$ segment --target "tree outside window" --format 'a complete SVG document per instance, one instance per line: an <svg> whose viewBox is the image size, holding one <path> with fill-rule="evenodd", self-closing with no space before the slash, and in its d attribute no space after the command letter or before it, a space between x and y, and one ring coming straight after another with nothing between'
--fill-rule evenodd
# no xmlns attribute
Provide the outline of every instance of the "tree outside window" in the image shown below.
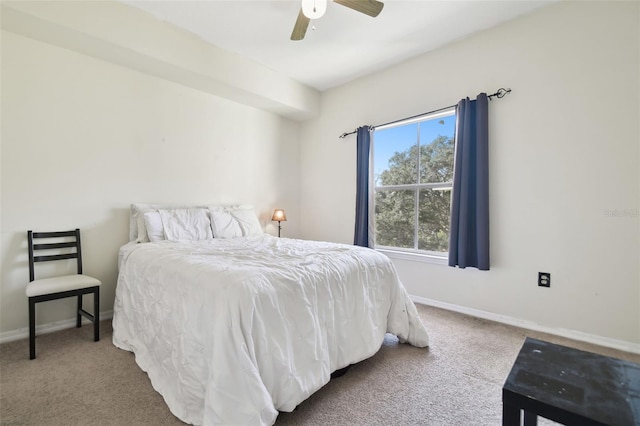
<svg viewBox="0 0 640 426"><path fill-rule="evenodd" d="M450 198L453 176L454 150L455 108L414 120L375 129L373 136L373 166L374 194L373 213L376 247L431 253L442 255L448 251L450 211Z"/></svg>

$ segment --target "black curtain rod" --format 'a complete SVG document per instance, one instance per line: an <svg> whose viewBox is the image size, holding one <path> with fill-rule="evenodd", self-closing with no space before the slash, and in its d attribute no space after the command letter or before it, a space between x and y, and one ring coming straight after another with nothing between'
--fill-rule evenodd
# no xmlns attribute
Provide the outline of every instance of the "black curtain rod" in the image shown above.
<svg viewBox="0 0 640 426"><path fill-rule="evenodd" d="M431 111L393 121L375 126L370 126L373 128L380 127L400 122L411 119L430 114L446 110L457 106L457 104ZM501 98L512 91L510 88L507 89L501 88L493 94L487 96L491 101L493 97ZM340 135L339 138L344 138L349 135L357 133L357 128L356 130Z"/></svg>

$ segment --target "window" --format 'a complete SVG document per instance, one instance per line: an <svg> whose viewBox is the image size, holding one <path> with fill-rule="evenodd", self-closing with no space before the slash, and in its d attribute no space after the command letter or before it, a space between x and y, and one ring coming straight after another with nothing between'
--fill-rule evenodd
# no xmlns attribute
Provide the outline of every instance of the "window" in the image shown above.
<svg viewBox="0 0 640 426"><path fill-rule="evenodd" d="M372 138L374 199L372 205L372 221L375 231L375 248L409 252L446 258L448 253L451 191L452 187L454 155L455 107L440 112L376 128Z"/></svg>

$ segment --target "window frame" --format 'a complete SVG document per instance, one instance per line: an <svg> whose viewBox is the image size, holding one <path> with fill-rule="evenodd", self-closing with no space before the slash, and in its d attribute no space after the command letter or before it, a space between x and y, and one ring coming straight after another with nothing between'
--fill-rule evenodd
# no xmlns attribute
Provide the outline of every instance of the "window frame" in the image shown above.
<svg viewBox="0 0 640 426"><path fill-rule="evenodd" d="M453 180L449 182L438 182L420 183L420 154L418 158L416 172L418 183L397 185L379 186L375 184L375 170L373 166L375 157L375 131L417 123L419 123L445 117L456 116L456 107L452 106L432 113L375 127L372 136L370 178L369 211L370 235L374 235L372 248L383 253L392 258L421 262L448 265L448 252L440 252L417 249L419 242L418 235L419 223L418 218L419 214L420 190L426 189L431 190L453 190ZM414 192L415 203L414 208L414 248L408 248L380 245L376 243L375 218L376 195L379 191L410 190ZM419 126L416 141L419 152L421 145ZM454 128L454 159L452 169L455 165L455 125Z"/></svg>

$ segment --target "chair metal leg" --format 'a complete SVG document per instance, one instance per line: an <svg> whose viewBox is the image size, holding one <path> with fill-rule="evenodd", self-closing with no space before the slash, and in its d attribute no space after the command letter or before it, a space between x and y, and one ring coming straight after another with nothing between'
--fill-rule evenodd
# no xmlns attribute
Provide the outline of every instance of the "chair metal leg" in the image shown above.
<svg viewBox="0 0 640 426"><path fill-rule="evenodd" d="M29 342L30 360L36 359L35 338L35 301L30 297L28 302L29 306Z"/></svg>
<svg viewBox="0 0 640 426"><path fill-rule="evenodd" d="M99 330L100 296L100 289L98 286L94 292L94 341L99 341L100 337L99 334Z"/></svg>
<svg viewBox="0 0 640 426"><path fill-rule="evenodd" d="M76 327L79 328L81 327L81 313L83 306L83 296L84 295L80 294L77 297L77 316Z"/></svg>

